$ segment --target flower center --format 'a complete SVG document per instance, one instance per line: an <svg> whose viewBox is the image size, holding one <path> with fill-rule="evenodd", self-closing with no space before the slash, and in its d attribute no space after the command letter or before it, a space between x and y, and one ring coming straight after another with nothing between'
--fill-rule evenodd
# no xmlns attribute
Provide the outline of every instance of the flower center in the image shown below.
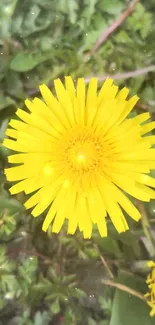
<svg viewBox="0 0 155 325"><path fill-rule="evenodd" d="M87 136L78 136L71 139L68 143L66 147L65 154L65 159L70 168L75 171L91 171L95 170L99 168L102 154L102 148L98 138L91 136L87 134Z"/></svg>

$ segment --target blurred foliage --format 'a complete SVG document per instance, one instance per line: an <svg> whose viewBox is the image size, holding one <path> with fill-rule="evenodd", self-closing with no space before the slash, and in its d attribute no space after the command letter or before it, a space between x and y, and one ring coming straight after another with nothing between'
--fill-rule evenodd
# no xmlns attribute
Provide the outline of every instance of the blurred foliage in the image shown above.
<svg viewBox="0 0 155 325"><path fill-rule="evenodd" d="M121 235L117 234L110 222L108 225L109 237L101 240L95 228L91 240L83 240L79 232L74 236L65 236L65 229L58 235L51 234L50 228L47 234L41 232L42 217L34 219L24 209L22 205L24 198L23 193L11 198L8 193L8 185L3 174L3 170L7 163L8 150L0 145L0 325L122 325L126 324L143 325L149 325L154 324L154 319L149 318L149 309L145 302L123 292L103 284L102 279L110 277L108 267L113 274L114 280L125 284L143 294L147 290L145 286L145 279L148 271L147 266L147 260L155 258L155 201L144 205L140 202L136 202L143 215L142 222L136 224L129 219L131 231ZM23 107L23 102L26 97L32 97L38 94L38 84L47 83L52 87L52 79L71 74L74 79L80 76L102 75L132 71L155 64L155 28L154 17L155 5L154 0L139 2L134 11L124 22L99 48L94 54L90 55L91 50L98 38L129 5L129 0L0 0L0 139L1 145L3 140L8 121L13 116L17 106ZM141 99L140 104L134 114L147 110L155 117L155 85L154 72L127 79L120 79L116 82L122 86L127 85L132 89L131 93L137 92ZM120 276L120 270L129 271L131 275Z"/></svg>

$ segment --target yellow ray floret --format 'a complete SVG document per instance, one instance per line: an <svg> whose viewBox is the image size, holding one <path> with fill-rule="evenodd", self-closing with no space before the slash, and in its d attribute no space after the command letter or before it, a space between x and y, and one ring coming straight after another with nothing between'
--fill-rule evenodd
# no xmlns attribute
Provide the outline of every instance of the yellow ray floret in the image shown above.
<svg viewBox="0 0 155 325"><path fill-rule="evenodd" d="M65 86L58 78L54 82L56 96L53 95L46 85L41 85L40 89L43 99L36 98L30 102L28 98L25 102L28 112L17 108L17 118L10 120L3 145L16 152L7 158L11 166L4 171L9 182L16 182L10 189L11 195L22 191L31 195L25 203L27 209L32 208L32 214L35 218L48 209L43 225L43 229L45 232L52 223L52 231L58 233L66 218L68 222L68 234L74 234L78 227L84 238L91 238L93 224L97 226L101 237L107 236L107 215L119 233L128 230L128 224L123 214L123 210L133 219L138 221L141 217L139 212L128 197L128 194L143 201L149 201L155 198L155 181L149 174L151 169L155 169L155 149L151 147L155 142L155 135L146 135L155 128L155 122L150 122L150 113L145 113L132 118L128 116L139 99L136 95L127 100L129 91L126 87L119 91L118 87L113 84L113 80L109 78L104 82L99 92L97 78L92 78L87 88L83 78L78 79L75 86L71 77L65 77Z"/></svg>
<svg viewBox="0 0 155 325"><path fill-rule="evenodd" d="M147 298L147 302L151 309L150 314L150 316L154 316L155 314L155 262L151 261L150 262L149 260L148 265L151 269L151 273L148 275L146 283L148 284L149 292L144 296Z"/></svg>

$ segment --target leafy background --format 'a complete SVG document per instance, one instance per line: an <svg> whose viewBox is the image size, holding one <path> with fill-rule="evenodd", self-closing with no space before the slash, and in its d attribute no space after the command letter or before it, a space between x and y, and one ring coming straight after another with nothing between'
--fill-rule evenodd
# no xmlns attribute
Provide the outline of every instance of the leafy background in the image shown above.
<svg viewBox="0 0 155 325"><path fill-rule="evenodd" d="M87 81L91 75L100 76L107 74L126 73L116 81L121 87L125 85L131 88L131 93L138 93L141 99L135 110L134 115L149 110L155 119L155 66L155 24L154 20L155 4L154 0L138 2L133 12L109 38L92 54L91 50L99 37L129 5L129 1L124 0L1 0L0 5L0 325L55 325L68 324L79 325L153 325L155 320L149 316L149 308L145 301L126 292L106 284L107 280L113 282L126 285L129 289L133 289L143 295L146 291L145 279L148 273L147 260L155 259L155 201L145 204L135 201L142 214L142 221L136 224L129 220L131 231L119 236L109 222L108 226L109 236L102 240L94 228L92 240L83 240L79 232L74 236L65 236L65 226L59 235L51 234L50 228L47 234L41 231L43 216L34 220L23 207L24 198L23 193L14 197L10 197L6 180L2 171L7 165L7 158L9 151L2 146L5 131L10 117L14 116L15 111L18 106L24 108L23 101L26 97L31 97L38 95L38 84L45 83L53 87L52 79L70 74L74 79L80 76L85 76ZM134 71L151 66L150 73L142 73L130 78L125 77L127 71Z"/></svg>

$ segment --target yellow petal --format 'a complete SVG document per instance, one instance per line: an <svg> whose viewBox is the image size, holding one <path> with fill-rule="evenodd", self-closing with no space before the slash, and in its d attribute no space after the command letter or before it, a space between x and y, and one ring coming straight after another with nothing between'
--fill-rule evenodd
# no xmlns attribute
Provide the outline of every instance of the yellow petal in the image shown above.
<svg viewBox="0 0 155 325"><path fill-rule="evenodd" d="M23 191L27 194L34 192L34 191L39 189L44 184L36 177L32 177L34 178L29 178L19 182L20 183L18 183L14 185L10 188L10 192L11 194L15 194L19 193Z"/></svg>
<svg viewBox="0 0 155 325"><path fill-rule="evenodd" d="M126 100L127 97L129 93L129 89L125 87L122 89L121 89L116 97L116 100L120 103Z"/></svg>
<svg viewBox="0 0 155 325"><path fill-rule="evenodd" d="M130 217L137 221L141 218L140 212L137 209L124 193L118 188L114 187L113 183L112 185L111 183L110 188L111 186L115 194L115 198L116 200L127 213Z"/></svg>
<svg viewBox="0 0 155 325"><path fill-rule="evenodd" d="M41 199L41 190L38 190L37 193L36 193L27 200L24 204L24 205L26 209L29 209L36 205Z"/></svg>
<svg viewBox="0 0 155 325"><path fill-rule="evenodd" d="M105 202L107 211L112 222L114 226L119 233L123 232L129 229L128 225L121 210L119 206L115 201L113 198L109 203L109 199L108 194L110 194L110 192L107 192L105 196Z"/></svg>
<svg viewBox="0 0 155 325"><path fill-rule="evenodd" d="M141 128L141 135L143 135L153 130L154 128L155 130L155 121L148 123L143 125Z"/></svg>
<svg viewBox="0 0 155 325"><path fill-rule="evenodd" d="M67 119L70 125L70 126L74 126L75 122L73 108L71 100L69 94L65 89L60 79L56 79L54 82L56 93L59 103L61 104L65 112L66 116Z"/></svg>
<svg viewBox="0 0 155 325"><path fill-rule="evenodd" d="M56 130L55 127L54 129L48 121L44 119L43 121L43 117L38 116L34 114L28 115L30 114L26 114L30 117L27 118L26 116L21 117L22 114L20 112L20 116L23 120L24 117L25 122L26 122L30 125L34 127L39 129L39 130L43 131L48 134L54 137L54 138L59 139L60 135ZM25 103L28 108L31 104L31 102L27 99L25 102ZM18 117L19 115L18 110L17 112L18 113Z"/></svg>
<svg viewBox="0 0 155 325"><path fill-rule="evenodd" d="M25 152L25 148L24 148L19 145L18 145L17 141L12 140L8 139L4 139L3 144L3 146L9 149L17 151Z"/></svg>
<svg viewBox="0 0 155 325"><path fill-rule="evenodd" d="M19 193L23 191L24 191L24 181L22 181L12 186L9 190L12 195Z"/></svg>
<svg viewBox="0 0 155 325"><path fill-rule="evenodd" d="M104 216L102 219L98 220L97 224L99 232L101 237L107 237L107 229L106 220Z"/></svg>
<svg viewBox="0 0 155 325"><path fill-rule="evenodd" d="M11 163L15 163L20 164L18 163L23 163L27 164L32 165L39 161L40 162L46 162L50 161L51 155L50 153L44 153L44 155L43 155L39 153L24 153L22 154L18 153L20 154L15 154L8 157L8 162Z"/></svg>
<svg viewBox="0 0 155 325"><path fill-rule="evenodd" d="M75 94L75 89L73 81L71 77L70 76L66 76L68 77L65 77L65 83L66 89L71 99L73 105L74 102Z"/></svg>
<svg viewBox="0 0 155 325"><path fill-rule="evenodd" d="M57 233L59 233L61 229L65 219L65 215L58 210L58 211L55 217L52 228L52 232Z"/></svg>
<svg viewBox="0 0 155 325"><path fill-rule="evenodd" d="M151 118L150 113L148 112L144 113L138 115L133 118L132 119L132 120L136 125L137 123L140 124L146 121Z"/></svg>
<svg viewBox="0 0 155 325"><path fill-rule="evenodd" d="M135 174L135 179L142 184L144 184L148 186L153 187L155 188L155 179L148 175L142 174Z"/></svg>
<svg viewBox="0 0 155 325"><path fill-rule="evenodd" d="M34 98L33 102L33 105L31 105L33 112L37 115L39 114L43 118L49 122L52 128L56 129L58 133L63 134L64 134L65 129L66 130L62 123L59 119L47 105L38 98Z"/></svg>
<svg viewBox="0 0 155 325"><path fill-rule="evenodd" d="M132 97L127 101L127 102L123 113L121 115L118 121L119 124L127 117L132 110L133 108L136 104L139 99L140 98L136 95Z"/></svg>
<svg viewBox="0 0 155 325"><path fill-rule="evenodd" d="M30 176L34 176L32 174L34 174L34 170L33 173L31 172L33 171L30 171L26 170L24 166L19 166L17 167L13 167L5 169L4 171L6 175L8 180L11 181L16 181L24 179Z"/></svg>
<svg viewBox="0 0 155 325"><path fill-rule="evenodd" d="M149 141L150 145L151 146L155 144L155 135L150 135L152 136L147 136L147 140Z"/></svg>
<svg viewBox="0 0 155 325"><path fill-rule="evenodd" d="M42 214L48 207L52 202L55 196L55 193L51 192L49 192L50 188L50 187L49 185L47 190L44 186L44 191L43 195L40 199L38 203L32 211L31 214L35 217L36 217Z"/></svg>
<svg viewBox="0 0 155 325"><path fill-rule="evenodd" d="M89 212L91 219L94 224L98 223L103 219L104 219L106 215L106 211L104 202L102 196L101 196L99 191L95 188L92 188L89 194L88 199L88 206Z"/></svg>
<svg viewBox="0 0 155 325"><path fill-rule="evenodd" d="M85 119L85 124L89 126L91 125L96 114L97 110L97 80L96 78L92 78L90 81L88 88L86 102Z"/></svg>
<svg viewBox="0 0 155 325"><path fill-rule="evenodd" d="M77 82L77 101L79 109L79 113L81 126L85 124L85 110L86 94L85 83L83 78L79 78Z"/></svg>
<svg viewBox="0 0 155 325"><path fill-rule="evenodd" d="M73 192L69 194L65 201L66 201L65 206L66 206L68 211L67 210L68 220L68 234L74 234L77 228L78 224L78 217L77 219L75 211L76 205L76 201L77 195L75 191L71 191Z"/></svg>
<svg viewBox="0 0 155 325"><path fill-rule="evenodd" d="M19 132L15 130L11 129L7 129L5 132L6 135L12 138L17 139L19 135Z"/></svg>
<svg viewBox="0 0 155 325"><path fill-rule="evenodd" d="M43 98L45 101L47 105L52 111L57 118L61 121L62 125L66 128L68 128L69 124L68 119L67 120L66 116L59 103L53 95L52 93L47 86L43 84L39 87Z"/></svg>
<svg viewBox="0 0 155 325"><path fill-rule="evenodd" d="M23 110L19 108L18 108L16 112L16 115L25 122L29 124L30 119L31 121L30 115L31 114L29 114Z"/></svg>
<svg viewBox="0 0 155 325"><path fill-rule="evenodd" d="M27 124L21 121L13 119L11 119L8 125L14 128L19 131L23 131L27 129L28 125L27 127Z"/></svg>
<svg viewBox="0 0 155 325"><path fill-rule="evenodd" d="M110 93L113 82L113 79L107 78L103 84L100 91L98 95L98 101L97 105L100 106L101 102L102 102L106 95Z"/></svg>
<svg viewBox="0 0 155 325"><path fill-rule="evenodd" d="M91 237L92 229L92 223L90 218L89 213L87 206L86 198L84 196L80 196L80 194L77 199L76 216L77 214L78 225L81 232L82 230L84 238L89 238Z"/></svg>
<svg viewBox="0 0 155 325"><path fill-rule="evenodd" d="M53 204L52 204L47 214L43 223L42 230L46 232L49 227L55 216L57 211L54 209Z"/></svg>

